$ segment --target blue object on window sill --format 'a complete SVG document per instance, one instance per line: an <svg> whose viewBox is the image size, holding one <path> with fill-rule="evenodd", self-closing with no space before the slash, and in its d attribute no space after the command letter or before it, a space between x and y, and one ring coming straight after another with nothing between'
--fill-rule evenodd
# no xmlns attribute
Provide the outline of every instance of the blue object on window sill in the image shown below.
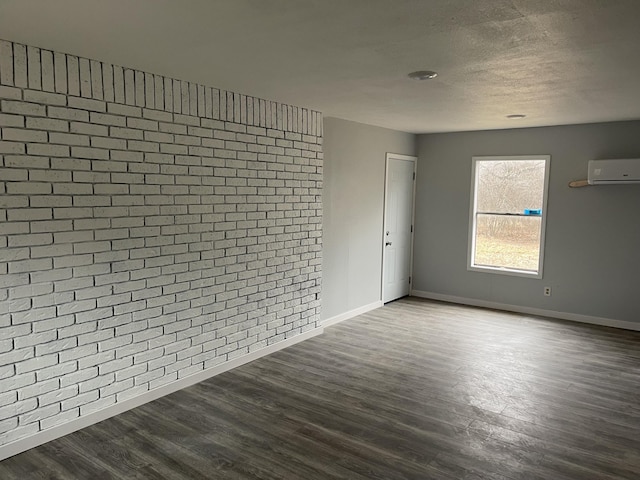
<svg viewBox="0 0 640 480"><path fill-rule="evenodd" d="M542 209L525 209L524 211L524 215L533 215L540 216L542 213Z"/></svg>

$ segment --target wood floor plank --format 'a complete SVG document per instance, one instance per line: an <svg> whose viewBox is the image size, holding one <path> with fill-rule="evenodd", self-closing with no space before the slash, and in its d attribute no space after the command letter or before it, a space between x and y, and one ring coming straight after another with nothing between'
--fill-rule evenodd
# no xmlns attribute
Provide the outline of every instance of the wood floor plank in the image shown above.
<svg viewBox="0 0 640 480"><path fill-rule="evenodd" d="M640 476L640 333L416 299L406 298L327 329L324 334L1 462L1 480L128 479L197 479L414 480L544 480L637 480Z"/></svg>

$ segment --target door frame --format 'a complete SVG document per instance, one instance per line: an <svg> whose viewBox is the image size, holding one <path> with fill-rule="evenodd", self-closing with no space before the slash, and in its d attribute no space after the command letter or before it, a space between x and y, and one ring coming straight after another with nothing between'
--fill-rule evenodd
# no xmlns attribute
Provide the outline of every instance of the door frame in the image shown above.
<svg viewBox="0 0 640 480"><path fill-rule="evenodd" d="M410 262L409 273L410 277L409 294L411 294L413 283L413 256L415 225L415 205L416 191L417 157L413 156L391 153L387 152L385 162L384 191L383 214L383 226L381 238L382 254L382 273L380 293L380 301L384 304L385 273L386 257L385 236L387 221L387 208L388 194L387 190L389 173L389 165L391 160L400 160L413 162L413 166L414 182L413 180L411 223L412 226L410 246Z"/></svg>

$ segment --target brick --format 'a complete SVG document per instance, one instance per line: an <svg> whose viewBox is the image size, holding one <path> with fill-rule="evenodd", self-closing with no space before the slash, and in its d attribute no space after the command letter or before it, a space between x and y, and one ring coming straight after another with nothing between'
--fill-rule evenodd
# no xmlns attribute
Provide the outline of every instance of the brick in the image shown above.
<svg viewBox="0 0 640 480"><path fill-rule="evenodd" d="M158 122L154 120L135 118L126 118L126 126L130 128L145 130L152 131L156 131L159 129Z"/></svg>
<svg viewBox="0 0 640 480"><path fill-rule="evenodd" d="M77 347L79 342L75 336L74 337L64 338L59 339L61 340L50 341L46 343L40 344L36 346L36 355L40 358L47 358L47 356L51 356L56 358L56 360L53 364L57 363L57 353L66 350ZM53 354L55 355L48 355Z"/></svg>
<svg viewBox="0 0 640 480"><path fill-rule="evenodd" d="M12 114L8 114L0 113L0 125L4 127L25 127L25 117L22 115ZM27 118L27 124L28 128L38 128L32 126L34 121L39 120L47 121L47 119L35 118ZM31 121L31 123L28 122Z"/></svg>
<svg viewBox="0 0 640 480"><path fill-rule="evenodd" d="M42 419L39 423L42 430L45 430L53 427L59 425L66 423L78 417L79 417L79 409L73 409L68 411L53 415L47 418Z"/></svg>
<svg viewBox="0 0 640 480"><path fill-rule="evenodd" d="M17 402L17 392L13 391L8 392L0 393L0 407L3 407L7 405L13 404ZM1 433L8 430L4 430L0 429L0 433Z"/></svg>
<svg viewBox="0 0 640 480"><path fill-rule="evenodd" d="M91 137L91 146L93 147L107 149L118 150L126 150L126 140L122 139L118 139L97 137ZM126 171L127 165L122 165L121 168Z"/></svg>
<svg viewBox="0 0 640 480"><path fill-rule="evenodd" d="M94 366L95 367L91 367L73 372L65 375L60 379L60 384L61 388L65 388L69 386L76 386L82 383L98 376L98 368Z"/></svg>
<svg viewBox="0 0 640 480"><path fill-rule="evenodd" d="M100 62L91 59L90 64L91 88L93 98L101 100L104 99L103 86L102 70L102 66Z"/></svg>
<svg viewBox="0 0 640 480"><path fill-rule="evenodd" d="M57 378L41 382L20 389L18 394L20 399L28 399L37 396L39 396L57 389L59 385L59 382Z"/></svg>
<svg viewBox="0 0 640 480"><path fill-rule="evenodd" d="M16 87L26 88L28 87L27 68L27 49L25 45L17 44L13 43L13 48L14 70L14 83Z"/></svg>
<svg viewBox="0 0 640 480"><path fill-rule="evenodd" d="M46 355L40 356L16 363L15 365L17 374L27 373L33 371L38 370L54 365L58 363L57 355Z"/></svg>
<svg viewBox="0 0 640 480"><path fill-rule="evenodd" d="M92 217L91 209L85 208L55 208L53 212L53 216L57 219L72 219Z"/></svg>
<svg viewBox="0 0 640 480"><path fill-rule="evenodd" d="M39 233L41 234L17 235L13 235L9 237L8 247L15 247L37 245L45 245L53 243L53 235L50 233Z"/></svg>
<svg viewBox="0 0 640 480"><path fill-rule="evenodd" d="M69 125L68 121L49 118L31 117L26 118L26 127L30 129L37 130L43 130L61 132L69 132ZM0 115L0 123L2 123L2 119Z"/></svg>
<svg viewBox="0 0 640 480"><path fill-rule="evenodd" d="M5 340L0 340L0 353L5 353L10 351L14 348L12 339L3 339Z"/></svg>
<svg viewBox="0 0 640 480"><path fill-rule="evenodd" d="M79 63L78 58L74 56L68 55L66 56L67 72L67 78L68 92L70 95L79 96L80 94L80 84Z"/></svg>
<svg viewBox="0 0 640 480"><path fill-rule="evenodd" d="M102 159L104 160L109 159L109 151L102 149L87 147L71 147L72 156L77 158L92 159Z"/></svg>
<svg viewBox="0 0 640 480"><path fill-rule="evenodd" d="M62 411L71 410L86 404L93 402L98 399L99 395L98 390L93 390L88 392L80 394L69 399L65 400L61 402L61 407Z"/></svg>
<svg viewBox="0 0 640 480"><path fill-rule="evenodd" d="M90 112L90 123L93 124L103 125L124 127L126 124L126 119L122 116L103 113Z"/></svg>
<svg viewBox="0 0 640 480"><path fill-rule="evenodd" d="M67 399L71 398L77 395L79 390L78 385L71 385L71 386L50 392L39 397L38 396L39 410L44 406L63 401ZM59 409L59 405L55 406Z"/></svg>
<svg viewBox="0 0 640 480"><path fill-rule="evenodd" d="M47 111L50 118L62 119L67 120L83 122L89 122L89 112L83 110L71 108L59 107L48 107Z"/></svg>
<svg viewBox="0 0 640 480"><path fill-rule="evenodd" d="M160 368L153 371L147 372L135 377L134 380L135 385L141 385L149 382L156 379L161 378L164 373L164 368Z"/></svg>
<svg viewBox="0 0 640 480"><path fill-rule="evenodd" d="M92 344L79 347L64 351L59 354L60 362L66 362L70 360L77 360L77 359L96 354L97 352L97 344Z"/></svg>
<svg viewBox="0 0 640 480"><path fill-rule="evenodd" d="M88 135L108 136L109 132L109 127L104 125L97 125L88 123L80 122L76 122L74 121L70 123L70 127L69 131L72 133Z"/></svg>
<svg viewBox="0 0 640 480"><path fill-rule="evenodd" d="M134 82L135 80L135 105L141 107L145 107L145 76L143 72L139 71L135 71Z"/></svg>
<svg viewBox="0 0 640 480"><path fill-rule="evenodd" d="M25 154L25 144L23 143L0 140L0 154Z"/></svg>
<svg viewBox="0 0 640 480"><path fill-rule="evenodd" d="M48 137L46 132L38 130L29 130L14 128L2 128L2 139L11 141L20 142L38 142L43 143L47 142Z"/></svg>
<svg viewBox="0 0 640 480"><path fill-rule="evenodd" d="M128 145L128 149L136 151L151 152L155 152L155 153L159 152L159 146L157 143L144 141L132 140L128 140L127 145Z"/></svg>
<svg viewBox="0 0 640 480"><path fill-rule="evenodd" d="M36 377L34 373L30 372L25 374L18 375L14 375L5 379L0 380L0 392L6 392L12 390L18 390L24 387L29 385L33 385L36 381Z"/></svg>
<svg viewBox="0 0 640 480"><path fill-rule="evenodd" d="M133 70L128 69L124 69L124 100L127 105L135 105L135 75Z"/></svg>
<svg viewBox="0 0 640 480"><path fill-rule="evenodd" d="M79 383L79 393L85 393L89 391L98 389L103 387L109 385L114 382L116 376L112 373L103 375L87 380L83 381Z"/></svg>
<svg viewBox="0 0 640 480"><path fill-rule="evenodd" d="M87 98L68 97L68 106L72 108L83 110L87 110L93 112L97 112L102 113L106 112L106 102Z"/></svg>
<svg viewBox="0 0 640 480"><path fill-rule="evenodd" d="M30 102L48 105L63 106L67 105L67 100L66 96L55 93L51 93L39 91L25 90L24 93L24 100Z"/></svg>
<svg viewBox="0 0 640 480"><path fill-rule="evenodd" d="M133 379L128 379L121 382L116 382L109 385L105 387L99 389L100 397L106 397L111 396L118 393L133 389L134 387L134 383Z"/></svg>
<svg viewBox="0 0 640 480"><path fill-rule="evenodd" d="M42 144L27 144L27 154L36 156L59 157L70 157L70 147L62 145Z"/></svg>
<svg viewBox="0 0 640 480"><path fill-rule="evenodd" d="M46 406L46 407L41 406L36 410L20 416L18 418L20 424L28 424L33 422L37 422L47 418L60 412L60 405L56 403L56 404Z"/></svg>
<svg viewBox="0 0 640 480"><path fill-rule="evenodd" d="M57 93L67 94L67 72L66 55L59 53L55 52L53 53L54 73L54 78L55 84L54 88Z"/></svg>
<svg viewBox="0 0 640 480"><path fill-rule="evenodd" d="M114 101L120 104L125 103L125 94L124 73L123 68L114 64L113 68L114 92Z"/></svg>
<svg viewBox="0 0 640 480"><path fill-rule="evenodd" d="M0 168L0 179L6 182L20 181L24 181L28 180L29 172L28 170L17 169L11 168ZM3 229L3 233L7 234L11 232ZM33 173L36 170L32 170Z"/></svg>
<svg viewBox="0 0 640 480"><path fill-rule="evenodd" d="M43 258L45 259L29 260L15 261L9 264L9 273L15 273L32 272L42 270L50 270L52 267L52 259Z"/></svg>
<svg viewBox="0 0 640 480"><path fill-rule="evenodd" d="M115 372L116 381L120 381L138 376L146 372L147 370L147 365L148 364L144 363L140 365L136 365L126 368L120 370Z"/></svg>
<svg viewBox="0 0 640 480"><path fill-rule="evenodd" d="M71 269L60 268L60 269L38 272L34 272L30 273L30 277L33 283L39 283L54 282L66 279L71 278L72 274ZM40 319L42 320L49 319L45 317ZM53 313L50 318L55 316L54 311Z"/></svg>
<svg viewBox="0 0 640 480"><path fill-rule="evenodd" d="M90 61L84 58L79 58L79 69L80 91L80 96L87 98L91 98L92 96L91 84Z"/></svg>
<svg viewBox="0 0 640 480"><path fill-rule="evenodd" d="M141 385L130 389L117 395L117 401L124 401L130 398L140 395L149 390L149 387L146 383L145 385Z"/></svg>
<svg viewBox="0 0 640 480"><path fill-rule="evenodd" d="M15 417L22 414L32 411L36 409L38 404L36 399L30 399L18 401L10 405L0 408L0 419L3 420L7 418Z"/></svg>
<svg viewBox="0 0 640 480"><path fill-rule="evenodd" d="M112 351L110 352L103 352L93 355L91 355L78 359L78 368L83 369L96 366L114 359L115 355L113 354L116 353Z"/></svg>
<svg viewBox="0 0 640 480"><path fill-rule="evenodd" d="M115 372L119 372L128 368L133 365L133 357L125 357L127 358L118 359L107 362L98 366L99 374L104 375Z"/></svg>
<svg viewBox="0 0 640 480"><path fill-rule="evenodd" d="M4 40L0 40L0 83L3 85L13 85L14 81L13 62L14 62L13 53L13 47L12 43Z"/></svg>
<svg viewBox="0 0 640 480"><path fill-rule="evenodd" d="M113 66L109 64L104 64L104 62L101 66L102 74L102 78L103 96L104 100L108 102L112 102L115 100L114 89Z"/></svg>
<svg viewBox="0 0 640 480"><path fill-rule="evenodd" d="M39 369L36 373L36 377L38 381L42 381L65 376L76 371L77 369L77 364L75 361L71 361L63 364L56 364L52 366L47 368Z"/></svg>

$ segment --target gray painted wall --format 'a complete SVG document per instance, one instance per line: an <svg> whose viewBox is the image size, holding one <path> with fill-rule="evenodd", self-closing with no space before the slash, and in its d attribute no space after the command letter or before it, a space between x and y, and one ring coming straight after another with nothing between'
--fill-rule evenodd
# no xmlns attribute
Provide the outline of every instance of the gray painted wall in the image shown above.
<svg viewBox="0 0 640 480"><path fill-rule="evenodd" d="M419 136L414 265L414 290L522 306L640 323L640 185L604 186L570 189L568 181L586 178L588 159L640 157L640 121L509 130L426 135ZM544 273L542 280L466 271L472 155L521 155L525 154L551 154L551 164ZM543 285L553 287L553 297L543 297Z"/></svg>
<svg viewBox="0 0 640 480"><path fill-rule="evenodd" d="M386 152L410 155L416 155L416 139L415 135L333 118L325 118L324 122L323 259L322 318L327 319L380 300L382 265L382 243L385 162Z"/></svg>

